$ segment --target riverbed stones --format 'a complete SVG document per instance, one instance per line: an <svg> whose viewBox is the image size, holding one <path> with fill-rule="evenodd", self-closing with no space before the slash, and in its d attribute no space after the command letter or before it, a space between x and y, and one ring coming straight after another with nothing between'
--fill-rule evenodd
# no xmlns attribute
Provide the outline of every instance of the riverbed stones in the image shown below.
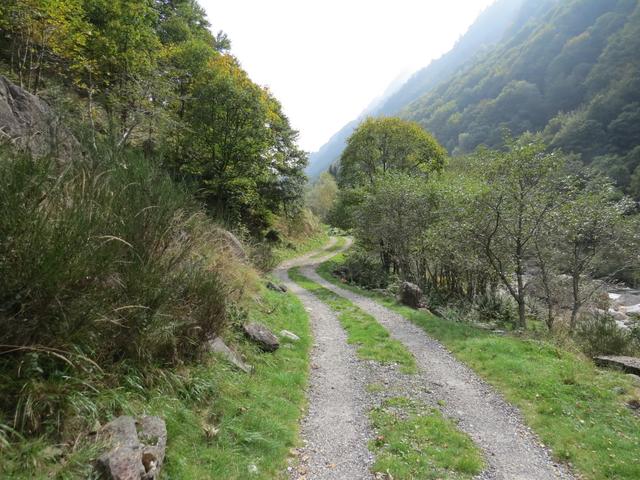
<svg viewBox="0 0 640 480"><path fill-rule="evenodd" d="M242 327L244 334L251 340L257 344L261 349L267 352L274 352L279 348L280 344L278 338L264 325L254 322L244 323Z"/></svg>

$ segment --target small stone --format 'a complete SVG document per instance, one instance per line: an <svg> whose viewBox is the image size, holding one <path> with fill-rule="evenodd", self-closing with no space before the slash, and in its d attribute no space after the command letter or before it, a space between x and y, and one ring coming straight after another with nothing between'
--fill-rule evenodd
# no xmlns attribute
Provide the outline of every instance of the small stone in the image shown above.
<svg viewBox="0 0 640 480"><path fill-rule="evenodd" d="M295 334L294 333L287 330L284 330L280 331L280 337L285 338L294 342L300 341L300 337Z"/></svg>
<svg viewBox="0 0 640 480"><path fill-rule="evenodd" d="M251 373L253 369L252 366L242 361L240 357L235 351L228 347L220 337L216 337L215 339L209 342L207 346L209 351L221 354L223 356L233 365L237 368L247 373Z"/></svg>
<svg viewBox="0 0 640 480"><path fill-rule="evenodd" d="M251 323L245 323L242 328L246 336L260 346L264 351L273 352L277 350L280 346L278 338L265 326L258 323L253 322Z"/></svg>

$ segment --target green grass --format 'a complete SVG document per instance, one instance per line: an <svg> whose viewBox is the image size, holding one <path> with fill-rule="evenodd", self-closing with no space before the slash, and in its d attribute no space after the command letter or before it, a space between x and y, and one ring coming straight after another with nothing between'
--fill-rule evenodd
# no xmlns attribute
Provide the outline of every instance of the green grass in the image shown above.
<svg viewBox="0 0 640 480"><path fill-rule="evenodd" d="M158 381L158 387L146 393L135 379L122 379L121 387L103 392L95 401L111 408L114 415L122 413L136 415L143 413L159 415L166 420L168 432L167 456L163 476L166 480L215 478L232 480L281 478L286 468L286 459L290 449L297 445L298 423L303 411L308 373L308 356L311 340L307 314L298 300L293 295L264 291L261 304L250 312L250 319L264 323L276 332L286 329L295 333L302 339L295 343L284 341L275 353L263 353L236 333L230 332L226 339L234 339L238 349L256 369L250 376L237 370L211 354L202 364L167 373L165 381ZM0 479L89 478L91 460L96 457L97 451L89 445L74 451L64 446L54 446L44 438L20 441L3 448L0 442Z"/></svg>
<svg viewBox="0 0 640 480"><path fill-rule="evenodd" d="M515 336L500 336L460 323L456 323L399 305L391 298L342 283L330 275L334 264L340 261L340 256L322 265L319 272L322 277L340 286L370 297L422 327L426 332L446 345L454 354L497 388L511 402L521 409L527 422L550 447L558 460L570 462L585 479L640 479L640 417L629 409L626 404L630 399L640 398L640 391L634 382L619 372L597 369L589 359L547 341Z"/></svg>
<svg viewBox="0 0 640 480"><path fill-rule="evenodd" d="M480 452L469 437L459 431L453 422L444 418L437 409L402 397L388 399L379 407L371 410L370 417L377 436L375 440L371 441L369 447L376 455L373 471L387 474L397 480L430 479L468 479L481 472L485 465Z"/></svg>
<svg viewBox="0 0 640 480"><path fill-rule="evenodd" d="M298 267L289 270L289 277L302 287L311 292L338 314L338 318L347 333L349 343L357 345L357 353L360 358L377 361L384 364L397 364L401 366L401 370L406 373L414 373L416 369L415 359L402 343L391 338L387 330L378 323L373 316L367 314L348 300L337 295L300 274Z"/></svg>
<svg viewBox="0 0 640 480"><path fill-rule="evenodd" d="M273 253L274 257L274 262L276 265L282 262L305 254L323 247L329 240L329 236L325 227L323 229L314 235L306 239L304 242L293 244L275 249Z"/></svg>
<svg viewBox="0 0 640 480"><path fill-rule="evenodd" d="M320 258L326 255L337 251L343 248L346 243L347 238L343 236L338 237L335 244L327 248L323 249L311 257L313 259Z"/></svg>

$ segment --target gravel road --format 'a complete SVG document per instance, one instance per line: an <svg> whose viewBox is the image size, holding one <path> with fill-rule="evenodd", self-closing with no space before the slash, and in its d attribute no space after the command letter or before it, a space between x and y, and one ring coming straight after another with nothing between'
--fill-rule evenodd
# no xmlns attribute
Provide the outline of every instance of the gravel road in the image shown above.
<svg viewBox="0 0 640 480"><path fill-rule="evenodd" d="M335 251L322 258L312 259L313 253L283 264L275 273L302 301L310 314L315 342L313 350L308 413L302 425L302 435L305 445L300 452L300 466L291 470L291 479L331 479L340 480L371 479L370 467L373 461L367 447L368 440L372 438L367 416L369 410L390 396L403 395L438 406L445 415L455 420L462 431L466 432L484 453L488 467L477 479L522 480L574 479L571 472L551 459L550 453L524 423L518 410L503 399L497 392L470 369L458 361L438 342L403 317L368 298L338 287L322 279L315 271L318 264L333 256ZM289 280L285 270L300 265L305 276L351 301L370 314L414 355L420 371L415 375L404 375L394 366L383 366L371 361L362 361L357 358L353 347L346 343L346 335L334 313L318 299ZM380 393L367 393L365 385L374 383L385 386ZM343 249L350 247L349 241Z"/></svg>

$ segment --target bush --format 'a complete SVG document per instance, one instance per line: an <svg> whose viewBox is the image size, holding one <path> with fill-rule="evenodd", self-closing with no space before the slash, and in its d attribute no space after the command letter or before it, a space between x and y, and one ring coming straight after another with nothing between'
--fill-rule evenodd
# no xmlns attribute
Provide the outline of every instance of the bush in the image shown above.
<svg viewBox="0 0 640 480"><path fill-rule="evenodd" d="M612 316L605 313L600 313L596 312L585 316L578 326L576 334L577 341L583 351L589 356L602 355L617 355L629 353L632 346L632 336L629 332L619 328Z"/></svg>
<svg viewBox="0 0 640 480"><path fill-rule="evenodd" d="M496 296L486 295L478 298L475 303L474 307L477 312L479 322L494 322L499 325L504 326L515 326L517 317L517 314L512 301Z"/></svg>
<svg viewBox="0 0 640 480"><path fill-rule="evenodd" d="M20 429L38 431L50 420L59 425L71 389L97 390L91 384L125 365L170 365L197 358L205 339L219 332L225 322L229 291L217 265L216 248L221 246L217 230L192 202L191 197L148 161L136 156L105 163L70 163L63 166L51 161L37 160L0 150L0 353L0 417L21 419Z"/></svg>
<svg viewBox="0 0 640 480"><path fill-rule="evenodd" d="M370 289L388 288L389 284L389 275L384 269L380 260L360 249L356 248L351 251L346 257L344 262L334 273L348 282Z"/></svg>

